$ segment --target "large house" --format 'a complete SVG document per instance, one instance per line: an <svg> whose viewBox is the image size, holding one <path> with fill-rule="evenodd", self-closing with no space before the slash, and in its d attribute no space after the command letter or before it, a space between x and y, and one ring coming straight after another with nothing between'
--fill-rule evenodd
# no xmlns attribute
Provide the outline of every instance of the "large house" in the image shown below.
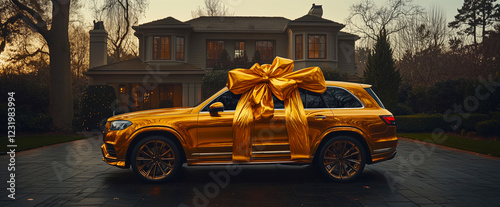
<svg viewBox="0 0 500 207"><path fill-rule="evenodd" d="M94 29L90 31L90 68L85 74L89 77L90 85L110 85L114 87L118 97L121 111L132 111L157 108L195 105L201 101L202 79L205 72L213 68L223 50L227 51L232 59L246 53L250 61L256 49L259 53L263 63L271 63L275 56L286 57L295 61L295 68L299 69L312 66L318 66L325 70L332 70L336 69L348 73L354 73L355 69L354 52L355 41L359 38L355 35L340 31L345 25L326 19L322 18L322 6L314 5L307 14L294 20L281 17L246 17L236 16L210 17L202 16L185 22L169 17L132 27L135 35L139 40L139 58L110 64L106 63L107 34L101 22L94 25Z"/></svg>

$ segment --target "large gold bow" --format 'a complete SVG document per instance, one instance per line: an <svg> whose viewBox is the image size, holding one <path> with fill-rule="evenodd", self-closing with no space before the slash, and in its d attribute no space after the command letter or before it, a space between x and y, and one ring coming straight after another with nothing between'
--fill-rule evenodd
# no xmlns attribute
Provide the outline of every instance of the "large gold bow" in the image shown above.
<svg viewBox="0 0 500 207"><path fill-rule="evenodd" d="M229 72L227 86L229 90L235 94L242 94L236 109L233 120L233 161L250 161L252 147L251 142L254 126L254 120L268 119L273 117L274 109L274 105L271 92L279 99L285 102L286 125L292 160L310 158L310 145L308 137L308 126L306 116L299 92L298 87L317 93L323 93L326 89L325 79L319 67L310 67L293 72L293 60L279 57L276 57L271 65L267 64L262 65L256 64L249 69L234 69Z"/></svg>

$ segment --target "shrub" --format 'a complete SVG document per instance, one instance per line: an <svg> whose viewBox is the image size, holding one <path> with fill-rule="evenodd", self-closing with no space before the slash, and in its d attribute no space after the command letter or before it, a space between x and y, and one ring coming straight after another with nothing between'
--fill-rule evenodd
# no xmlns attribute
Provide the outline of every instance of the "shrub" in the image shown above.
<svg viewBox="0 0 500 207"><path fill-rule="evenodd" d="M50 131L52 122L48 115L49 97L49 89L47 85L37 77L36 73L31 73L29 74L3 74L0 78L0 93L4 95L1 96L4 101L0 105L0 114L2 118L0 121L0 125L7 126L7 114L7 92L16 92L14 93L16 132L37 132ZM3 133L7 133L7 127L2 127L0 131Z"/></svg>
<svg viewBox="0 0 500 207"><path fill-rule="evenodd" d="M432 132L436 128L445 128L446 124L441 114L414 114L416 115L395 116L397 126L397 130L403 132Z"/></svg>
<svg viewBox="0 0 500 207"><path fill-rule="evenodd" d="M228 71L226 70L215 70L207 72L203 78L202 89L202 93L203 99L205 99L209 97L218 91L226 86L227 81Z"/></svg>
<svg viewBox="0 0 500 207"><path fill-rule="evenodd" d="M460 127L460 128L465 130L466 131L475 131L477 123L488 120L490 119L488 115L486 114L469 114L471 115L467 118L462 119L463 121L461 126Z"/></svg>
<svg viewBox="0 0 500 207"><path fill-rule="evenodd" d="M413 113L412 109L408 106L404 104L400 103L399 102L396 108L393 112L395 115L409 115L413 114Z"/></svg>
<svg viewBox="0 0 500 207"><path fill-rule="evenodd" d="M489 119L491 120L482 121L477 123L476 128L475 128L478 134L485 136L492 135L496 136L500 136L500 129L499 131L500 125L500 120Z"/></svg>
<svg viewBox="0 0 500 207"><path fill-rule="evenodd" d="M333 70L325 68L326 69L322 69L323 74L325 78L325 80L337 81L341 81L345 80L345 79L341 73L337 70Z"/></svg>
<svg viewBox="0 0 500 207"><path fill-rule="evenodd" d="M92 85L87 87L85 94L82 101L81 109L82 116L81 120L83 129L86 130L98 129L100 126L100 122L112 116L113 112L111 109L111 105L116 99L116 95L113 87L106 85Z"/></svg>

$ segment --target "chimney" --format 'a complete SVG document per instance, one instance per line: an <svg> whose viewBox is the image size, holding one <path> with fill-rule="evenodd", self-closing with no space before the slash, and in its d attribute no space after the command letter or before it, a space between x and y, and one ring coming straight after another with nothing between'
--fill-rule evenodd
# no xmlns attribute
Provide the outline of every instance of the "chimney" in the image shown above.
<svg viewBox="0 0 500 207"><path fill-rule="evenodd" d="M107 63L107 38L108 34L106 30L104 28L103 22L101 21L97 21L99 22L94 21L94 29L89 32L90 36L90 50L89 68L92 68L104 65L108 64Z"/></svg>
<svg viewBox="0 0 500 207"><path fill-rule="evenodd" d="M312 16L322 17L323 12L322 7L322 5L318 5L312 4L312 7L308 13L308 15L314 15Z"/></svg>

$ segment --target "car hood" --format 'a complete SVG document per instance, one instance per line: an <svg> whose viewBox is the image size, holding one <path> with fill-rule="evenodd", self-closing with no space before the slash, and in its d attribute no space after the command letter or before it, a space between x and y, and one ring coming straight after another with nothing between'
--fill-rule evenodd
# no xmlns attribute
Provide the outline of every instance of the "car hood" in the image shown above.
<svg viewBox="0 0 500 207"><path fill-rule="evenodd" d="M108 121L121 120L126 120L130 119L143 117L148 116L155 116L168 115L187 114L191 113L191 112L193 108L189 107L178 107L174 108L169 108L157 109L141 111L127 113L114 116L109 118Z"/></svg>

